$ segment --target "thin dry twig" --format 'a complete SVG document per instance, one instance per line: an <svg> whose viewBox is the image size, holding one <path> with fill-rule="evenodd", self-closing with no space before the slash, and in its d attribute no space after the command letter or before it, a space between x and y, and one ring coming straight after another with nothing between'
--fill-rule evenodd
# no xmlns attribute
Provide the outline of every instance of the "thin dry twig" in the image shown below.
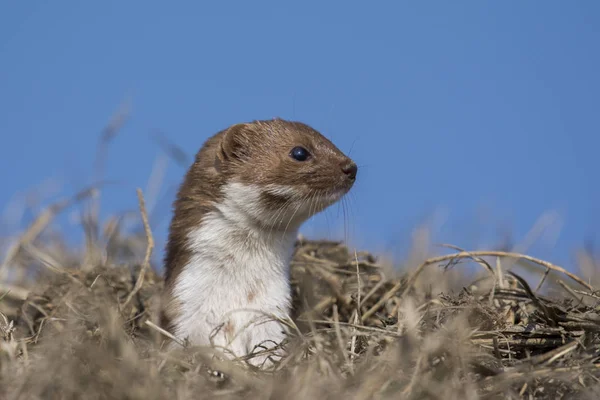
<svg viewBox="0 0 600 400"><path fill-rule="evenodd" d="M549 270L554 270L562 273L589 290L593 290L593 287L577 276L562 268L546 261L522 254L500 251L462 251L458 253L430 258L426 260L410 275L400 296L403 299L413 286L417 278L427 265L436 264L445 261L449 261L461 258L471 258L476 260L481 263L481 257L489 256L514 258L523 259L544 267ZM376 312L403 286L403 282L398 282L380 298L378 302L372 306L369 310L362 315L361 320L364 322ZM484 265L490 266L486 262Z"/></svg>
<svg viewBox="0 0 600 400"><path fill-rule="evenodd" d="M429 265L460 258L484 257L487 256L523 259L544 267L548 269L554 270L562 273L581 285L590 290L593 290L593 287L577 276L561 267L545 261L527 255L516 253L500 251L474 251L470 252L462 252L430 258L421 264L410 276L401 297L404 297L412 287L417 278L423 270L423 269Z"/></svg>
<svg viewBox="0 0 600 400"><path fill-rule="evenodd" d="M403 283L402 281L399 281L378 300L373 306L362 315L361 320L363 323L369 318L383 306L389 299L393 297L398 290L399 290Z"/></svg>
<svg viewBox="0 0 600 400"><path fill-rule="evenodd" d="M121 309L124 309L141 288L143 284L145 275L150 266L150 259L154 246L154 241L148 220L148 218L142 191L138 187L137 193L140 211L141 214L145 232L147 239L147 245L145 257L137 280L133 289L129 294L125 301L121 306Z"/></svg>
<svg viewBox="0 0 600 400"><path fill-rule="evenodd" d="M549 274L550 270L551 269L547 268L546 269L535 290L534 289L534 293L536 293L540 290L546 279Z"/></svg>
<svg viewBox="0 0 600 400"><path fill-rule="evenodd" d="M158 332L172 340L178 344L183 347L185 347L185 342L164 329L158 326L149 320L148 320L144 322L147 325Z"/></svg>
<svg viewBox="0 0 600 400"><path fill-rule="evenodd" d="M37 239L38 237L52 221L54 217L66 208L75 203L78 202L94 193L98 186L94 186L85 189L79 192L73 197L56 202L45 209L32 223L26 230L16 243L8 249L7 253L0 267L0 281L5 277L6 269L14 260L18 255L20 250L26 245L31 243Z"/></svg>

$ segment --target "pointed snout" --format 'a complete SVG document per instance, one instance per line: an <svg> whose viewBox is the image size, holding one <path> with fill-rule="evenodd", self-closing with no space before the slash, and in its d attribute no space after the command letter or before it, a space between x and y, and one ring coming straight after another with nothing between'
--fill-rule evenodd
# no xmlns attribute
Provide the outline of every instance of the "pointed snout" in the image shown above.
<svg viewBox="0 0 600 400"><path fill-rule="evenodd" d="M350 180L354 181L356 178L358 168L356 164L352 161L350 160L341 166L343 172Z"/></svg>

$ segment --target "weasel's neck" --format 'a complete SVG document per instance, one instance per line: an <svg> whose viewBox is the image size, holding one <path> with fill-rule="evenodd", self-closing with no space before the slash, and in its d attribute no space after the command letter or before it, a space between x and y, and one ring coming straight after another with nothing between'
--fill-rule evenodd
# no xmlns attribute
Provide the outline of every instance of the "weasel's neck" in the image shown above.
<svg viewBox="0 0 600 400"><path fill-rule="evenodd" d="M182 338L189 337L193 342L203 343L210 334L210 330L222 323L226 315L232 311L243 309L254 309L262 312L287 317L291 301L289 282L289 263L292 255L297 229L292 229L285 232L269 230L254 224L231 213L227 208L218 207L215 211L205 214L199 227L190 231L187 238L187 249L191 255L174 283L172 295L180 305L179 314L174 323L175 335Z"/></svg>

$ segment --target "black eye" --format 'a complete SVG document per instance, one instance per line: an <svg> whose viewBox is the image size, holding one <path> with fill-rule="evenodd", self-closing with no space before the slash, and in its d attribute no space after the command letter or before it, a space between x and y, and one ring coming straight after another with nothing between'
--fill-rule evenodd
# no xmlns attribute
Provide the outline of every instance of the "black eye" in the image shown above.
<svg viewBox="0 0 600 400"><path fill-rule="evenodd" d="M298 161L305 161L310 157L310 153L305 148L298 146L293 148L290 154L291 157Z"/></svg>

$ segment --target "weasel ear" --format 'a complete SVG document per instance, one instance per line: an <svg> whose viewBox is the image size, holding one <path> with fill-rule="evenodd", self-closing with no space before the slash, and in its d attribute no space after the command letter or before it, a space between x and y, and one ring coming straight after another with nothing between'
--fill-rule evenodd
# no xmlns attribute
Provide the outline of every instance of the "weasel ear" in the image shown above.
<svg viewBox="0 0 600 400"><path fill-rule="evenodd" d="M244 155L245 132L246 124L236 124L227 129L224 133L219 145L215 161L216 170L221 170L222 163L235 159L238 159Z"/></svg>

